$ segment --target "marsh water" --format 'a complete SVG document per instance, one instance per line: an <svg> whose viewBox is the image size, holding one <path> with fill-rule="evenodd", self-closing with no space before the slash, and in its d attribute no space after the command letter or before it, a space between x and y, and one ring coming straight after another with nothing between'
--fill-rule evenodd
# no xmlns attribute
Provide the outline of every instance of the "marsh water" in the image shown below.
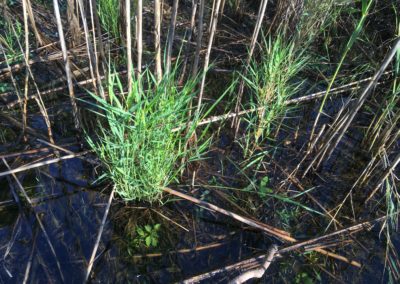
<svg viewBox="0 0 400 284"><path fill-rule="evenodd" d="M24 206L23 200L16 204L14 196L21 196L19 187L13 175L0 177L0 283L22 283L26 277L28 283L80 283L84 281L88 261L92 252L109 196L111 185L94 183L102 169L78 157L16 174L16 176L31 198L34 207ZM164 205L121 201L117 196L112 205L100 242L90 280L94 283L167 283L176 282L220 268L266 252L271 243L284 244L259 232L228 218L173 198L163 199ZM323 234L328 221L325 217L302 215L292 216L297 206L289 206L286 212L274 210L273 200L268 199L261 202L256 194L249 194L247 200L239 201L249 209L244 210L228 197L229 190L245 188L247 182L235 163L240 157L238 146L233 143L231 135L221 132L215 138L207 159L202 162L202 171L192 188L189 177L173 187L184 190L197 197L244 215L251 214L252 206L260 221L289 231L300 241ZM308 255L306 261L302 253L293 253L277 259L261 281L278 283L325 282L379 283L387 281L384 261L386 242L380 233L380 225L355 235L358 245L340 247L337 252L360 261L364 266L360 269L316 255ZM356 149L358 131L345 138L339 149L317 174L307 179L307 185L324 206L329 208L341 200L360 171L363 158ZM280 142L270 153L278 163L285 167L294 168L306 142L312 120L307 114L314 113L318 104L311 103L295 109L287 119L286 128L281 130L276 138ZM148 248L135 242L137 226L155 225L160 224L157 246ZM54 128L58 144L74 152L80 152L80 147L68 138L69 121L58 120ZM11 168L42 160L54 151L50 150L8 158ZM286 178L272 163L260 174L269 177L269 186L274 190L280 187ZM222 273L203 281L207 283L224 283L236 276L238 271ZM24 151L20 143L18 147L11 145L2 145L1 154ZM32 116L33 124L38 131L45 128L41 116ZM324 263L328 265L336 280L325 273L314 273ZM35 213L40 217L48 238L37 221ZM395 235L391 241L400 249L399 238ZM359 216L360 220L370 219L374 216ZM47 147L39 142L33 148ZM55 249L55 256L49 246L49 240ZM334 102L330 111L335 112ZM307 275L298 279L297 275Z"/></svg>

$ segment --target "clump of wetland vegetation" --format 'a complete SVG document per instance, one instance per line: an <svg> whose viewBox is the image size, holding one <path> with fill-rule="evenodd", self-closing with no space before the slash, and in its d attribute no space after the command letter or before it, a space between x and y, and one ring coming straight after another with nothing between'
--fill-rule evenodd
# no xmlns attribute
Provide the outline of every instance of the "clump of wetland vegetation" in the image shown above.
<svg viewBox="0 0 400 284"><path fill-rule="evenodd" d="M370 282L399 283L400 277L398 224L400 204L399 184L400 144L400 7L397 0L259 0L167 0L88 0L2 0L0 6L0 144L0 283L78 283L82 282L127 283L245 283L253 281L280 283L359 283Z"/></svg>

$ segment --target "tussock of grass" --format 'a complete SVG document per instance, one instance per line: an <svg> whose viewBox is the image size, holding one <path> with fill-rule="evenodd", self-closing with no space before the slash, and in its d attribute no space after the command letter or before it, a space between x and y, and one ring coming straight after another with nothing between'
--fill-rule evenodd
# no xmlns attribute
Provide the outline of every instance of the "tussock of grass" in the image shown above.
<svg viewBox="0 0 400 284"><path fill-rule="evenodd" d="M288 107L285 102L295 94L301 84L296 78L299 72L304 69L307 63L307 58L302 51L297 50L294 42L286 42L282 36L278 36L274 39L264 39L264 45L265 49L259 60L254 60L247 70L247 75L244 79L250 91L251 96L250 101L250 108L262 108L257 114L249 116L248 121L249 123L247 131L257 144L270 135L274 124L285 115Z"/></svg>
<svg viewBox="0 0 400 284"><path fill-rule="evenodd" d="M188 131L184 128L179 131L172 131L178 126L188 122L189 103L192 98L196 80L189 81L183 86L178 86L175 79L175 73L163 77L158 84L150 71L145 71L143 76L138 79L133 79L132 93L127 95L116 95L123 92L122 84L117 76L110 76L109 81L109 103L98 97L94 97L100 104L107 122L108 126L100 128L98 135L99 140L95 141L89 138L88 141L106 167L106 173L100 178L108 178L115 183L117 192L124 200L142 200L152 202L158 200L164 187L177 179L181 166L177 166L182 159L191 151L190 146L186 151L184 146L193 132L193 128Z"/></svg>

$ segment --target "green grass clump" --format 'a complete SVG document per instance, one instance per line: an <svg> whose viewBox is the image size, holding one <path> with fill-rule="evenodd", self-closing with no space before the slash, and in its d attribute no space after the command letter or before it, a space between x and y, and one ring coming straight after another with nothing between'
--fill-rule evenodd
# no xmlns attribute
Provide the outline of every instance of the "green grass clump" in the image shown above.
<svg viewBox="0 0 400 284"><path fill-rule="evenodd" d="M20 49L18 44L18 40L23 37L23 28L20 22L16 20L16 21L12 23L7 21L4 19L0 19L0 58L6 55L9 64L13 63L21 57L22 57L22 53Z"/></svg>
<svg viewBox="0 0 400 284"><path fill-rule="evenodd" d="M88 138L89 143L103 163L106 169L105 173L100 177L112 180L116 187L116 191L124 200L140 200L152 202L159 199L164 187L177 179L183 165L179 162L190 153L192 158L197 152L189 147L184 147L193 133L195 124L189 129L182 127L177 131L177 126L181 126L187 123L189 119L196 120L188 117L190 101L194 94L196 80L189 81L183 86L178 86L175 79L175 72L164 76L158 84L150 71L145 71L141 77L133 79L132 93L123 96L122 83L116 75L110 75L108 88L109 102L95 96L104 114L98 114L104 117L108 125L99 127L98 141Z"/></svg>
<svg viewBox="0 0 400 284"><path fill-rule="evenodd" d="M283 117L288 109L286 101L296 93L301 84L301 82L295 78L301 70L303 70L307 63L307 58L302 51L298 51L294 42L286 42L283 36L278 36L274 39L264 39L264 50L260 59L254 61L247 67L247 75L243 78L250 91L250 108L261 108L256 114L250 114L248 118L248 127L247 132L252 138L256 145L264 139L269 137L271 133L273 125Z"/></svg>
<svg viewBox="0 0 400 284"><path fill-rule="evenodd" d="M114 38L120 38L119 25L119 17L120 19L119 10L119 0L99 0L98 3L98 11L99 17L101 24L106 31L110 33L110 35Z"/></svg>

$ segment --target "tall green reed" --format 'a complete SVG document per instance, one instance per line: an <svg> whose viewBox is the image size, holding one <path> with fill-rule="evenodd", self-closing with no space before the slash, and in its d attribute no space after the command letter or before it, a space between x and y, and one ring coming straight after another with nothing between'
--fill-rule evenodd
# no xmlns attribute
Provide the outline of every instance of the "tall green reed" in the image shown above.
<svg viewBox="0 0 400 284"><path fill-rule="evenodd" d="M315 129L318 123L320 116L323 111L328 96L333 85L346 58L348 53L351 49L353 45L358 38L363 29L365 22L374 1L372 0L362 0L361 3L362 4L361 9L361 17L347 43L346 44L340 60L332 77L329 83L328 87L324 96L312 129L310 137L310 141L312 140L314 135Z"/></svg>
<svg viewBox="0 0 400 284"><path fill-rule="evenodd" d="M116 38L120 38L121 36L119 29L120 10L119 9L120 1L118 0L100 0L96 3L98 3L98 11L99 17L101 24L106 31L109 32L112 37Z"/></svg>

